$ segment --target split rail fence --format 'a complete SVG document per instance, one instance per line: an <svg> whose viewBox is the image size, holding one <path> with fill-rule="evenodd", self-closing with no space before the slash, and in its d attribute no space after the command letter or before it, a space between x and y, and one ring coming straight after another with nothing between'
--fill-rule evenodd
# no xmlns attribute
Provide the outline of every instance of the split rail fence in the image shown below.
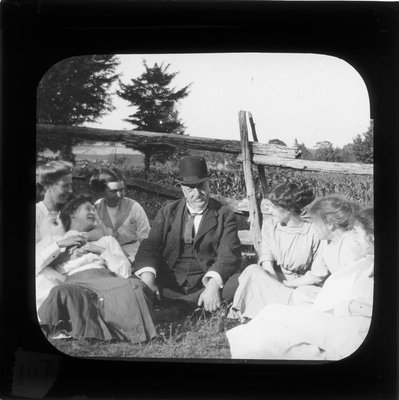
<svg viewBox="0 0 399 400"><path fill-rule="evenodd" d="M223 203L229 205L234 212L249 211L250 230L240 232L240 238L243 244L253 244L255 251L259 253L261 238L261 226L262 218L258 203L256 199L254 178L252 172L252 165L256 165L258 169L262 192L265 197L267 184L264 171L264 166L273 166L298 170L333 173L361 175L373 175L373 164L342 163L302 160L296 148L258 142L254 123L251 113L244 111L239 111L239 122L240 140L226 140L139 131L111 130L83 127L59 126L37 124L37 138L44 142L50 142L57 138L69 138L73 145L89 141L118 142L129 148L134 148L138 145L165 146L229 153L238 155L237 161L242 163L245 181L248 203L240 203L236 200L215 196ZM128 179L126 185L136 189L159 194L168 198L181 198L181 192L176 188L163 187L141 179ZM250 123L253 141L249 141L247 118Z"/></svg>

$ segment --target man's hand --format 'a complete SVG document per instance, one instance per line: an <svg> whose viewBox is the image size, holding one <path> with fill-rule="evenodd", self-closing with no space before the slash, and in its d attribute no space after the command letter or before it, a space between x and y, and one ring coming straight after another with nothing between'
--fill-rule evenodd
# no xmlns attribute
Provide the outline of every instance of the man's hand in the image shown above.
<svg viewBox="0 0 399 400"><path fill-rule="evenodd" d="M140 278L154 293L157 299L160 300L160 294L159 289L155 282L155 275L151 272L143 272L140 276Z"/></svg>
<svg viewBox="0 0 399 400"><path fill-rule="evenodd" d="M213 312L217 310L220 307L221 303L220 287L218 283L215 279L211 278L208 282L205 289L201 294L198 301L198 306L202 305L206 311Z"/></svg>

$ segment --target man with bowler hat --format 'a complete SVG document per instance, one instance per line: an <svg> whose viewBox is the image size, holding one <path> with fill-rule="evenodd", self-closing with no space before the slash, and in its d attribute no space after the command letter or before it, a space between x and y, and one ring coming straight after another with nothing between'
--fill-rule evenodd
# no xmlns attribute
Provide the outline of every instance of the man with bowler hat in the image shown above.
<svg viewBox="0 0 399 400"><path fill-rule="evenodd" d="M173 300L183 300L194 306L203 306L206 311L213 312L219 308L222 300L231 301L238 284L238 272L241 262L241 252L240 243L237 233L237 223L234 213L214 199L210 198L209 175L205 159L198 156L189 156L182 159L179 164L180 178L179 182L185 198L167 204L157 214L148 237L140 244L133 266L133 272L143 280L154 292L158 298L161 291L163 298Z"/></svg>

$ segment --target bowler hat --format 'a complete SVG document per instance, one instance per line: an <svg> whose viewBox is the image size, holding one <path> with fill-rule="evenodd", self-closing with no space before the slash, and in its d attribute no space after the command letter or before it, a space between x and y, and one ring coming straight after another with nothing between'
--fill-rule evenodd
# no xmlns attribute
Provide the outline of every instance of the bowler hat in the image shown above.
<svg viewBox="0 0 399 400"><path fill-rule="evenodd" d="M199 156L188 156L180 160L179 167L180 177L177 181L181 184L186 185L197 185L203 182L209 178L208 170L205 159Z"/></svg>

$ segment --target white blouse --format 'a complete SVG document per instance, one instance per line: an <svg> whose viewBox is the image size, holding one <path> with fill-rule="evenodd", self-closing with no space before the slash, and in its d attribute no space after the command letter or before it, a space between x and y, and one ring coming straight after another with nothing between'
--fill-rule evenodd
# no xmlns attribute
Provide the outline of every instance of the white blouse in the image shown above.
<svg viewBox="0 0 399 400"><path fill-rule="evenodd" d="M61 221L59 217L59 211L49 211L42 201L41 201L36 204L36 244L45 237L48 236L60 236L64 235L65 231Z"/></svg>
<svg viewBox="0 0 399 400"><path fill-rule="evenodd" d="M317 238L312 224L305 221L301 227L292 227L284 226L270 218L264 220L262 228L262 237L261 250L259 258L259 264L266 261L276 262L280 267L288 279L304 274L310 267L317 254L320 242Z"/></svg>

